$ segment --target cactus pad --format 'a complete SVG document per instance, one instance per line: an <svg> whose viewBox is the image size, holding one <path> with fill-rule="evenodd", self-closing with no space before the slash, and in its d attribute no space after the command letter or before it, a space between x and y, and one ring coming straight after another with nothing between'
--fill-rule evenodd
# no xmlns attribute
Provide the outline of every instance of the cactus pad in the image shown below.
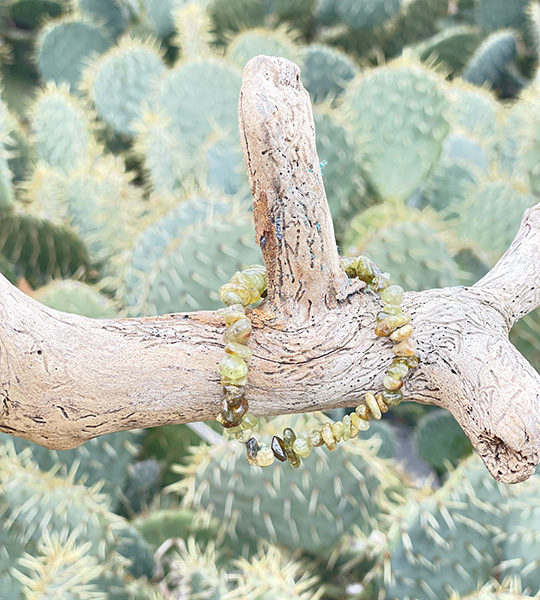
<svg viewBox="0 0 540 600"><path fill-rule="evenodd" d="M421 418L415 430L415 445L419 456L439 471L444 471L447 464L457 465L460 459L471 453L472 448L468 439L452 415L444 410L437 410L427 414Z"/></svg>
<svg viewBox="0 0 540 600"><path fill-rule="evenodd" d="M224 60L213 58L203 59L191 60L185 63L181 63L162 78L155 96L156 106L162 109L169 118L172 126L171 132L180 140L183 147L192 152L207 139L213 128L213 123L228 131L237 132L237 105L240 86L240 72ZM215 81L220 83L220 94L215 93Z"/></svg>
<svg viewBox="0 0 540 600"><path fill-rule="evenodd" d="M395 201L407 198L418 188L439 157L444 139L449 130L445 114L449 106L441 88L441 83L436 75L423 67L398 61L387 66L373 69L353 81L349 86L344 98L344 104L357 137L365 168L366 176L383 199Z"/></svg>
<svg viewBox="0 0 540 600"><path fill-rule="evenodd" d="M143 103L148 102L151 93L161 75L165 72L165 66L159 54L151 44L145 44L128 38L98 59L84 75L84 86L93 102L100 117L119 133L124 134L130 134L134 133L133 122L140 116Z"/></svg>
<svg viewBox="0 0 540 600"><path fill-rule="evenodd" d="M261 54L272 56L283 57L295 62L299 62L299 52L290 36L282 29L271 31L263 28L244 31L238 34L230 43L227 50L227 56L229 60L242 68L252 58Z"/></svg>
<svg viewBox="0 0 540 600"><path fill-rule="evenodd" d="M70 280L59 280L54 281L39 289L34 294L34 298L41 303L51 308L65 312L72 313L94 318L113 318L117 313L114 303L95 288L91 286L78 281Z"/></svg>
<svg viewBox="0 0 540 600"><path fill-rule="evenodd" d="M440 62L453 73L461 70L469 59L480 42L481 38L478 29L473 27L458 25L460 26L449 27L420 43L414 48L415 52L423 62L429 62L436 61Z"/></svg>
<svg viewBox="0 0 540 600"><path fill-rule="evenodd" d="M445 237L441 234L435 218L432 223L428 220L406 218L402 220L391 221L377 229L371 229L372 233L367 239L359 236L353 244L354 237L348 237L352 247L346 251L353 254L365 254L377 263L382 270L391 273L392 281L408 289L419 291L427 289L456 285L458 281L457 267Z"/></svg>
<svg viewBox="0 0 540 600"><path fill-rule="evenodd" d="M66 82L72 90L76 89L80 79L84 65L92 56L101 54L107 50L111 43L110 38L98 26L76 18L68 18L54 21L44 27L38 39L37 56L37 65L42 78L46 81L52 81L58 84Z"/></svg>
<svg viewBox="0 0 540 600"><path fill-rule="evenodd" d="M124 285L123 297L125 304L137 313L158 314L217 307L221 304L216 292L221 284L243 265L260 262L260 251L254 243L253 225L251 216L247 211L217 203L213 206L201 198L201 206L196 206L197 198L180 205L143 232L135 242L128 263Z"/></svg>
<svg viewBox="0 0 540 600"><path fill-rule="evenodd" d="M52 167L68 171L82 163L88 157L90 141L90 124L88 120L86 107L69 94L67 86L61 85L49 84L44 91L39 94L31 110L31 126L34 136L36 150L38 158Z"/></svg>
<svg viewBox="0 0 540 600"><path fill-rule="evenodd" d="M301 548L310 553L316 554L330 550L352 522L367 532L382 527L382 516L389 506L389 497L403 485L401 477L389 461L377 457L373 444L368 440L351 441L340 453L327 453L317 448L314 467L300 472L274 465L262 471L250 467L245 460L243 448L231 443L225 443L211 447L202 446L194 450L193 458L187 466L180 469L186 477L177 484L177 489L185 491L185 505L201 506L209 510L219 521L238 545L255 549L258 537L277 542L293 550Z"/></svg>
<svg viewBox="0 0 540 600"><path fill-rule="evenodd" d="M463 72L463 78L467 81L476 85L481 86L485 84L489 84L494 87L498 85L517 53L517 45L516 34L511 31L502 30L491 34L477 49L468 62Z"/></svg>
<svg viewBox="0 0 540 600"><path fill-rule="evenodd" d="M125 30L129 22L130 14L127 6L123 0L75 0L81 13L103 24L112 37L117 37Z"/></svg>
<svg viewBox="0 0 540 600"><path fill-rule="evenodd" d="M348 82L354 78L359 70L353 61L346 53L327 45L315 43L306 46L301 50L302 72L302 81L308 91L313 102L318 102L339 96L344 90Z"/></svg>
<svg viewBox="0 0 540 600"><path fill-rule="evenodd" d="M523 189L514 183L501 180L492 180L481 183L470 190L465 200L455 207L456 219L452 223L463 247L468 247L474 250L480 258L489 264L493 264L509 246L518 229L524 210L535 203L535 199Z"/></svg>

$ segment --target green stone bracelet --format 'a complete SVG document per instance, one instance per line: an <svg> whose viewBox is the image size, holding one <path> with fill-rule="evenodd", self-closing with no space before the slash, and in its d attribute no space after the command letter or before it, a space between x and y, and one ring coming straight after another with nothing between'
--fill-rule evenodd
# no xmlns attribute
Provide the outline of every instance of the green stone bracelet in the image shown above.
<svg viewBox="0 0 540 600"><path fill-rule="evenodd" d="M404 293L400 286L389 284L389 275L383 272L368 258L362 256L355 258L342 258L342 266L349 277L356 277L365 282L368 289L378 294L383 304L383 310L378 314L375 334L380 337L388 337L394 344L393 349L395 357L385 373L383 380L383 390L377 393L367 392L363 400L354 411L339 421L326 423L297 436L292 428L284 428L282 437L273 436L270 447L257 441L252 434L259 421L248 413L248 404L245 393L248 369L247 362L252 356L252 350L247 346L252 330L251 323L245 312L247 307L260 301L267 289L267 278L264 266L256 265L235 273L229 282L220 288L219 296L227 307L218 311L224 319L226 327L224 335L225 356L218 365L224 392L222 407L217 419L238 441L246 446L248 463L262 467L271 465L274 461L289 462L293 468L299 467L303 458L307 458L314 447L325 445L331 451L336 449L337 443L357 437L360 431L368 430L370 419L380 419L390 406L398 405L403 399L402 386L404 377L419 364L415 344L411 337L413 329L410 323L411 316L403 311L401 305Z"/></svg>

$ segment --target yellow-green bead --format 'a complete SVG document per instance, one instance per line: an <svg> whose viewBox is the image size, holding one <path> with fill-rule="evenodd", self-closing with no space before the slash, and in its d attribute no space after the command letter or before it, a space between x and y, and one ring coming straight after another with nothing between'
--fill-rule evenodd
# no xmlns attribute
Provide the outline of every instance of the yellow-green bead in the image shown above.
<svg viewBox="0 0 540 600"><path fill-rule="evenodd" d="M256 417L252 415L248 414L243 417L243 418L240 426L243 427L252 429L256 427L258 423L258 421Z"/></svg>
<svg viewBox="0 0 540 600"><path fill-rule="evenodd" d="M228 305L235 304L239 304L246 306L250 303L251 295L251 291L246 286L235 283L227 283L219 288L219 296L223 303Z"/></svg>
<svg viewBox="0 0 540 600"><path fill-rule="evenodd" d="M402 387L403 383L400 379L397 379L386 374L383 378L383 386L386 390L393 391L399 390Z"/></svg>
<svg viewBox="0 0 540 600"><path fill-rule="evenodd" d="M245 443L249 440L252 434L252 429L246 429L242 430L234 431L234 435L237 441L244 444Z"/></svg>
<svg viewBox="0 0 540 600"><path fill-rule="evenodd" d="M354 427L356 429L360 431L367 431L369 428L369 421L362 419L355 412L351 412L350 415L351 423Z"/></svg>
<svg viewBox="0 0 540 600"><path fill-rule="evenodd" d="M402 287L398 285L390 285L380 293L380 297L384 304L395 305L399 305L402 303L404 295L404 291Z"/></svg>
<svg viewBox="0 0 540 600"><path fill-rule="evenodd" d="M374 394L370 392L365 394L364 400L373 418L379 421L382 417L381 411L377 402Z"/></svg>
<svg viewBox="0 0 540 600"><path fill-rule="evenodd" d="M390 367L386 370L386 374L396 379L401 379L407 375L409 369L407 365L402 362L397 362L402 359L394 359Z"/></svg>
<svg viewBox="0 0 540 600"><path fill-rule="evenodd" d="M307 437L306 435L308 441L312 447L318 447L323 445L324 443L321 433L319 429L312 429L307 433Z"/></svg>
<svg viewBox="0 0 540 600"><path fill-rule="evenodd" d="M412 325L407 324L397 329L390 335L390 339L395 342L400 342L406 339L412 335L413 331Z"/></svg>
<svg viewBox="0 0 540 600"><path fill-rule="evenodd" d="M389 406L396 406L400 404L403 400L403 393L401 390L392 392L386 390L382 392L382 396L385 402Z"/></svg>
<svg viewBox="0 0 540 600"><path fill-rule="evenodd" d="M252 350L245 345L237 342L228 342L225 347L225 352L239 357L245 360L249 360L253 354Z"/></svg>
<svg viewBox="0 0 540 600"><path fill-rule="evenodd" d="M244 288L249 291L249 299L246 295L247 304L251 304L258 301L260 298L260 292L258 291L258 287L254 278L244 272L236 272L231 279L230 283L240 286Z"/></svg>
<svg viewBox="0 0 540 600"><path fill-rule="evenodd" d="M302 458L307 458L311 453L312 448L307 439L302 437L298 437L294 442L292 448L296 455Z"/></svg>
<svg viewBox="0 0 540 600"><path fill-rule="evenodd" d="M361 402L355 409L355 413L363 420L367 421L371 419L372 417L371 412L368 407L364 402Z"/></svg>
<svg viewBox="0 0 540 600"><path fill-rule="evenodd" d="M375 274L373 265L372 261L368 258L360 255L357 259L356 270L356 276L363 281L367 283L371 283Z"/></svg>
<svg viewBox="0 0 540 600"><path fill-rule="evenodd" d="M343 424L341 421L337 421L332 424L332 430L335 437L338 442L341 441L343 434L343 428L344 430Z"/></svg>
<svg viewBox="0 0 540 600"><path fill-rule="evenodd" d="M246 344L252 332L252 328L251 321L245 316L226 328L224 335L225 344L232 342L243 344Z"/></svg>
<svg viewBox="0 0 540 600"><path fill-rule="evenodd" d="M261 445L256 456L255 460L256 466L263 467L269 466L273 463L275 458L273 451L269 447L265 445Z"/></svg>
<svg viewBox="0 0 540 600"><path fill-rule="evenodd" d="M330 451L334 451L337 445L337 441L335 437L330 423L325 423L321 429L321 434L325 444Z"/></svg>
<svg viewBox="0 0 540 600"><path fill-rule="evenodd" d="M222 376L232 380L241 379L247 376L248 369L244 360L237 356L231 355L225 355L219 363L218 369Z"/></svg>
<svg viewBox="0 0 540 600"><path fill-rule="evenodd" d="M350 439L351 427L350 415L345 415L342 420L343 430L342 437L343 441L347 441Z"/></svg>
<svg viewBox="0 0 540 600"><path fill-rule="evenodd" d="M383 307L383 311L388 314L393 315L398 315L402 313L403 311L402 306L400 305L384 304Z"/></svg>
<svg viewBox="0 0 540 600"><path fill-rule="evenodd" d="M390 315L386 316L381 320L377 324L375 328L375 335L382 337L386 337L393 333L396 329L405 325L409 322L411 318L410 314L406 313L404 313L397 315Z"/></svg>
<svg viewBox="0 0 540 600"><path fill-rule="evenodd" d="M408 338L396 344L393 349L395 356L409 357L414 356L416 352L416 346L415 342L410 338Z"/></svg>
<svg viewBox="0 0 540 600"><path fill-rule="evenodd" d="M228 326L245 317L245 310L242 304L233 304L217 311L219 315L223 317L225 324Z"/></svg>
<svg viewBox="0 0 540 600"><path fill-rule="evenodd" d="M341 265L343 269L349 277L356 277L356 273L357 259L349 257L341 257Z"/></svg>
<svg viewBox="0 0 540 600"><path fill-rule="evenodd" d="M389 408L388 406L385 402L382 393L378 392L375 396L378 405L382 413L384 413L388 412Z"/></svg>

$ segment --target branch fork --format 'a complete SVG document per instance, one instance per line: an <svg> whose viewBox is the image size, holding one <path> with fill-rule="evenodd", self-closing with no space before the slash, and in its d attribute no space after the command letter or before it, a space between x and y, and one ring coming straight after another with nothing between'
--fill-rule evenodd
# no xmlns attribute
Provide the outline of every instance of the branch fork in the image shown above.
<svg viewBox="0 0 540 600"><path fill-rule="evenodd" d="M269 415L355 405L364 392L381 387L383 370L391 358L391 347L372 332L379 307L375 298L361 292L363 283L349 280L341 268L315 144L315 133L309 96L301 84L299 68L285 59L258 56L245 66L239 104L241 140L253 195L256 239L261 246L269 277L268 300L251 314L254 330L250 344L254 351L247 390L252 413ZM223 353L223 323L216 313L209 311L135 319L93 320L48 309L23 294L0 276L0 430L52 448L70 448L96 436L120 430L211 419L219 412L221 388L216 367ZM404 307L411 313L421 364L403 387L405 398L450 409L496 479L510 484L529 478L540 460L540 376L507 340L511 324L540 305L540 204L525 213L520 230L507 252L489 273L472 288L450 288L405 294Z"/></svg>

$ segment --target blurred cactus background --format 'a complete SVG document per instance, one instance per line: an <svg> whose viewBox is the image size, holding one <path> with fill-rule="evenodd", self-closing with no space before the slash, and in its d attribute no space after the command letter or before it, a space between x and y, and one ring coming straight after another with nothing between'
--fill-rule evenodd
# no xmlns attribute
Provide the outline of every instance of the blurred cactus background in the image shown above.
<svg viewBox="0 0 540 600"><path fill-rule="evenodd" d="M238 137L237 104L243 64L257 54L281 55L298 63L313 103L319 156L341 254L367 254L407 290L473 284L495 263L513 238L524 210L537 202L540 191L540 2L522 0L4 0L0 1L0 272L25 292L52 308L94 317L139 316L219 307L217 289L241 266L262 261L254 239L250 193ZM278 466L261 472L253 468L224 440L209 445L212 423L203 437L185 424L103 436L71 451L51 451L3 434L0 439L0 599L281 600L484 600L530 598L540 591L540 472L525 483L508 487L492 480L453 418L441 410L405 403L357 440L332 455L317 449L317 458L299 472ZM517 324L510 337L536 369L540 370L540 311L536 311Z"/></svg>

